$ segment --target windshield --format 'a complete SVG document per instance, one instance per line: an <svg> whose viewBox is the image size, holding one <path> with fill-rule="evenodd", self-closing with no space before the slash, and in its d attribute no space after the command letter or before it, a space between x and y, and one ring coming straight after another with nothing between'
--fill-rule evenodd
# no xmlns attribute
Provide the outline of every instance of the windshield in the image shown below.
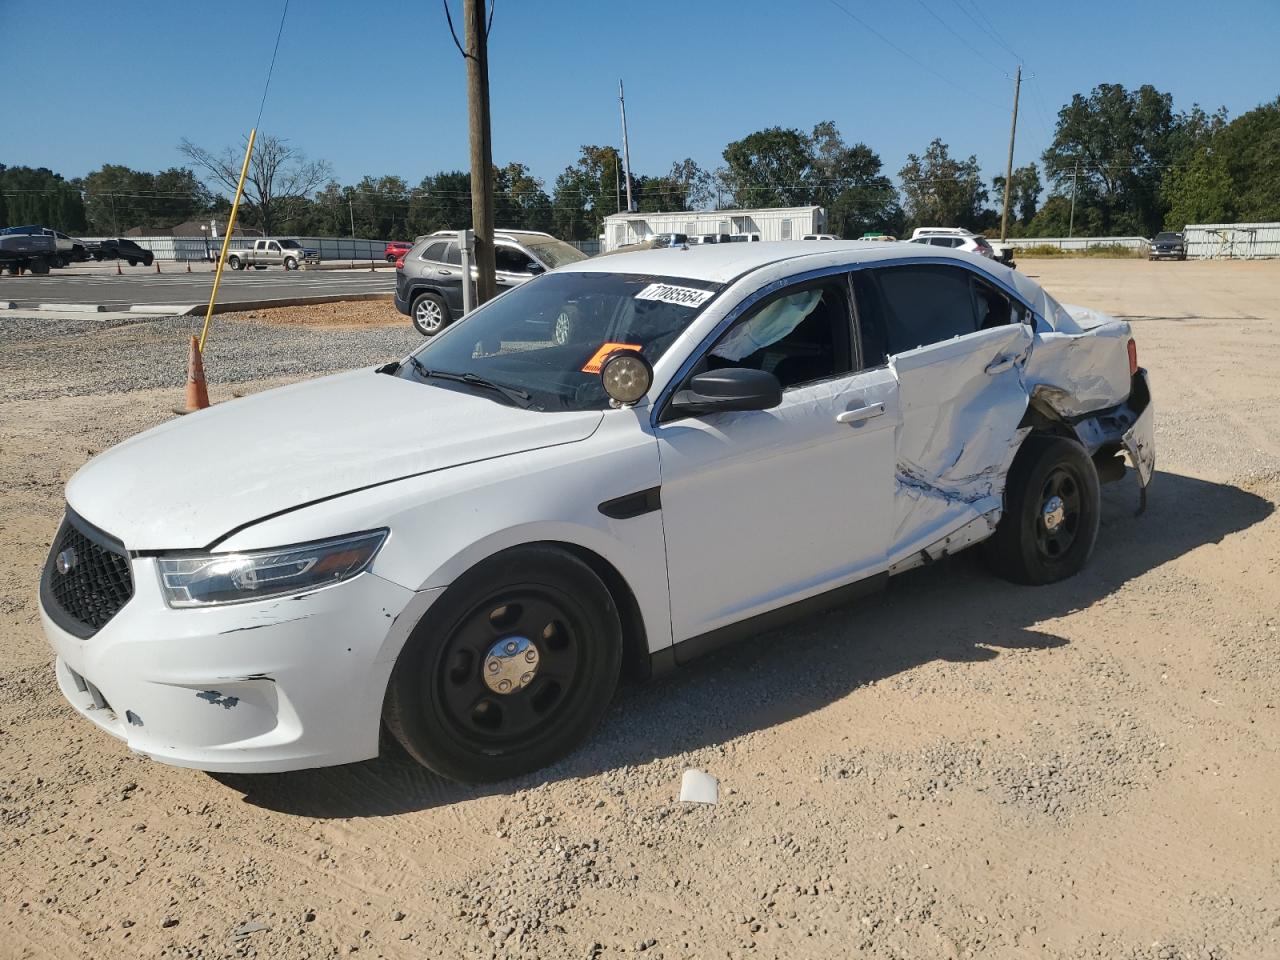
<svg viewBox="0 0 1280 960"><path fill-rule="evenodd" d="M423 370L482 378L498 385L529 393L529 409L548 411L606 409L610 403L599 378L600 365L612 350L627 347L639 350L650 363L655 363L723 286L703 281L635 274L552 273L517 286L461 320L415 353L418 364L404 364L397 374L407 379L424 379ZM441 379L427 378L431 384L449 389L464 389L503 402L501 393Z"/></svg>
<svg viewBox="0 0 1280 960"><path fill-rule="evenodd" d="M1159 241L1178 241L1182 239L1181 236L1176 233L1168 232L1162 232L1157 235L1156 240Z"/></svg>
<svg viewBox="0 0 1280 960"><path fill-rule="evenodd" d="M282 248L293 249L301 249L301 244L295 240L283 240L279 241Z"/></svg>
<svg viewBox="0 0 1280 960"><path fill-rule="evenodd" d="M550 238L546 239L527 240L524 244L536 257L548 267L553 269L587 259L587 255L569 244L559 240Z"/></svg>

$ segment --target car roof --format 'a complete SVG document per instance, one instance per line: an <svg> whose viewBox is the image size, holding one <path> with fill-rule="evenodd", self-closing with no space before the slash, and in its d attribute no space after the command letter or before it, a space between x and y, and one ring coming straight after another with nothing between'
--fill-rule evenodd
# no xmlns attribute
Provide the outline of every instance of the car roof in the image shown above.
<svg viewBox="0 0 1280 960"><path fill-rule="evenodd" d="M787 260L846 253L849 262L883 259L885 254L895 249L895 244L875 241L830 241L817 247L811 242L796 240L751 243L698 244L686 249L680 247L648 249L613 254L603 258L593 258L561 268L562 272L634 273L687 278L719 283L725 283L754 270ZM910 255L921 256L917 248L910 248Z"/></svg>

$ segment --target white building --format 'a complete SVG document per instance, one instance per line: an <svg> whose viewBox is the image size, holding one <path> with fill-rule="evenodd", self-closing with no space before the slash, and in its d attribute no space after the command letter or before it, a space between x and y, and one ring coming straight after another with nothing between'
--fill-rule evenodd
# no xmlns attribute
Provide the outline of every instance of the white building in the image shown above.
<svg viewBox="0 0 1280 960"><path fill-rule="evenodd" d="M765 241L799 239L808 234L826 232L826 212L819 206L800 207L642 213L623 212L607 216L604 221L603 250L608 251L647 240L664 233L684 234L689 237L712 235L749 236Z"/></svg>

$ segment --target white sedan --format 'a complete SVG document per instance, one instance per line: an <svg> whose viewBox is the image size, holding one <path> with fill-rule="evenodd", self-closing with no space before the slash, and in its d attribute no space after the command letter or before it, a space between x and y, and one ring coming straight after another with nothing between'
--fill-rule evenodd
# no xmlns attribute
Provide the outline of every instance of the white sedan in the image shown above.
<svg viewBox="0 0 1280 960"><path fill-rule="evenodd" d="M1127 324L1084 309L1064 308L1028 278L981 257L909 244L801 241L651 250L578 263L515 288L439 334L403 361L304 382L220 405L140 434L90 461L67 486L67 511L41 580L41 613L63 694L85 716L154 760L214 771L283 771L373 758L383 723L418 761L450 778L491 781L543 766L570 751L600 721L623 674L646 677L795 614L842 601L913 567L982 541L994 571L1019 583L1042 584L1075 574L1091 555L1099 524L1099 482L1125 476L1127 455L1144 491L1154 469L1153 408Z"/></svg>

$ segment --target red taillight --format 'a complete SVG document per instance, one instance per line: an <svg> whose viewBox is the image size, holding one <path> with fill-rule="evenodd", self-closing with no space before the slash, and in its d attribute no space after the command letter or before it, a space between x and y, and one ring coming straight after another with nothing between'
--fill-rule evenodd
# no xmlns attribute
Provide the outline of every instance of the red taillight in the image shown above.
<svg viewBox="0 0 1280 960"><path fill-rule="evenodd" d="M1139 369L1136 344L1134 339L1130 338L1127 343L1127 347L1130 375L1135 375Z"/></svg>

